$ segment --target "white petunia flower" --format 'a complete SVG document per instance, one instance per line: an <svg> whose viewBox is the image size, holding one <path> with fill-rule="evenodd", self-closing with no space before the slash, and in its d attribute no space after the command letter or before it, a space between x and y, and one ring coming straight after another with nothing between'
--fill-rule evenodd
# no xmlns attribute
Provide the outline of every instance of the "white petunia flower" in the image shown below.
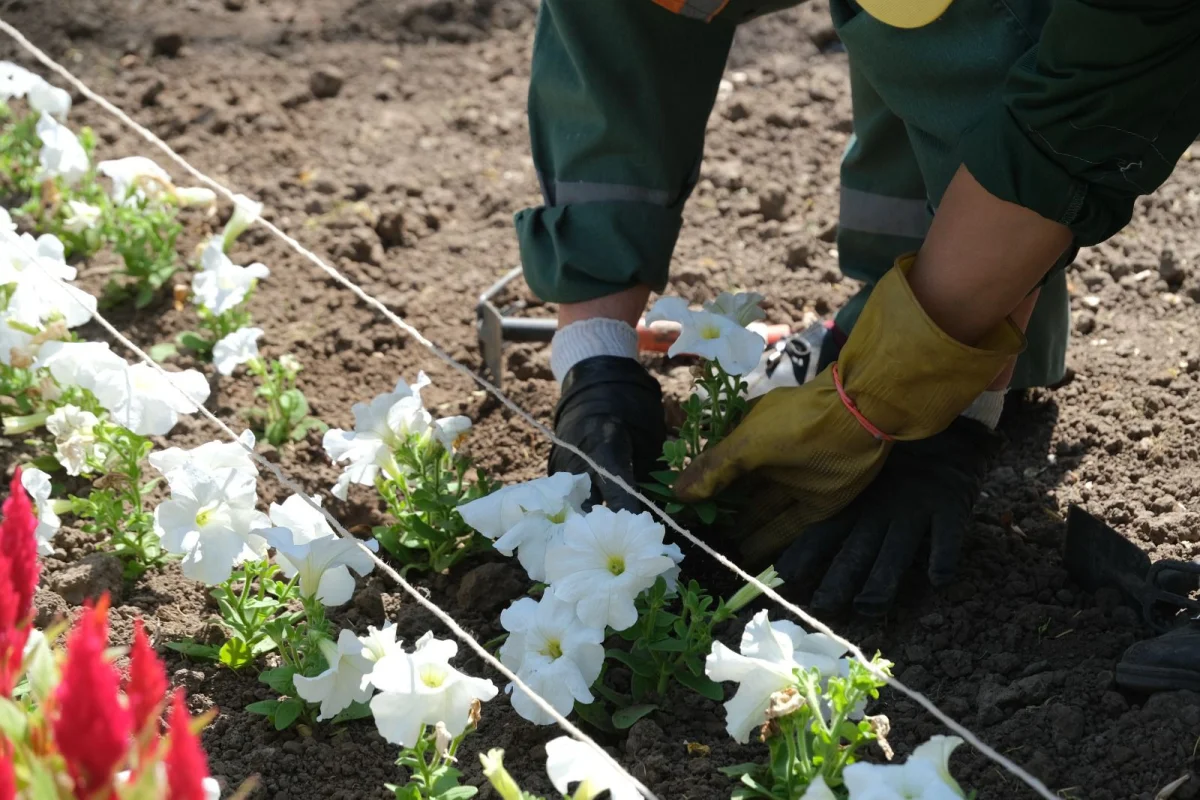
<svg viewBox="0 0 1200 800"><path fill-rule="evenodd" d="M459 415L451 417L439 418L432 423L432 435L445 451L453 455L458 446L472 427L471 419L465 416Z"/></svg>
<svg viewBox="0 0 1200 800"><path fill-rule="evenodd" d="M684 555L678 544L672 543L666 543L663 548L664 554L668 556L673 562L673 566L662 574L668 591L672 593L676 591L681 570L680 564L684 559Z"/></svg>
<svg viewBox="0 0 1200 800"><path fill-rule="evenodd" d="M404 747L413 747L425 727L443 722L451 736L459 736L468 725L472 707L476 701L489 701L497 695L497 687L489 680L471 677L452 667L448 662L457 654L457 644L452 641L435 639L431 631L420 638L411 654L402 652L390 654L376 662L368 681L381 691L371 701L370 706L379 732L388 742Z"/></svg>
<svg viewBox="0 0 1200 800"><path fill-rule="evenodd" d="M368 625L368 635L358 638L363 646L363 655L368 661L377 662L388 656L397 654L401 655L405 654L401 642L397 640L397 630L394 622L389 622L380 628ZM363 683L370 684L369 677L364 676Z"/></svg>
<svg viewBox="0 0 1200 800"><path fill-rule="evenodd" d="M364 644L349 629L342 629L339 634L337 644L323 638L318 644L329 668L315 677L294 676L293 683L299 696L309 702L320 703L319 721L331 719L355 702L366 703L371 697L371 690L363 678L372 671L372 662L364 656Z"/></svg>
<svg viewBox="0 0 1200 800"><path fill-rule="evenodd" d="M50 497L52 489L49 475L36 467L27 467L22 470L21 480L22 485L31 498L38 521L35 531L38 554L42 556L52 555L55 551L50 542L61 526L61 521L54 509L54 502Z"/></svg>
<svg viewBox="0 0 1200 800"><path fill-rule="evenodd" d="M612 800L641 800L642 795L629 776L605 759L590 745L576 740L568 736L561 736L545 744L547 756L546 770L556 790L566 796L572 784L580 784L576 791L576 796L595 797L607 789Z"/></svg>
<svg viewBox="0 0 1200 800"><path fill-rule="evenodd" d="M79 476L87 467L88 458L93 454L96 442L93 430L98 421L96 416L73 405L66 405L54 411L46 420L46 428L55 438L56 458L65 469L68 475Z"/></svg>
<svg viewBox="0 0 1200 800"><path fill-rule="evenodd" d="M934 766L942 780L961 797L965 795L961 787L951 773L949 767L949 760L954 750L963 743L963 739L957 736L934 735L926 742L918 746L909 757L906 763L910 764L915 760L922 760L926 761Z"/></svg>
<svg viewBox="0 0 1200 800"><path fill-rule="evenodd" d="M256 510L256 476L240 470L226 468L204 473L190 466L172 472L171 497L154 510L154 528L166 551L184 556L181 565L184 576L211 586L228 580L234 566L266 555L267 544L264 538L270 524L266 515Z"/></svg>
<svg viewBox="0 0 1200 800"><path fill-rule="evenodd" d="M809 785L803 795L801 796L801 800L837 800L836 796L828 786L823 777L818 775Z"/></svg>
<svg viewBox="0 0 1200 800"><path fill-rule="evenodd" d="M193 414L209 396L210 388L204 376L195 370L164 374L150 364L138 363L121 372L109 371L99 374L92 390L99 401L110 413L114 421L140 435L165 435L176 425L180 414Z"/></svg>
<svg viewBox="0 0 1200 800"><path fill-rule="evenodd" d="M744 628L738 654L720 642L715 642L706 662L706 676L715 681L733 681L740 684L733 698L726 702L727 730L738 743L747 743L751 731L761 726L766 720L765 714L772 695L796 684L794 669L817 669L823 676L848 675L848 661L842 657L846 650L825 634L805 632L799 625L786 621L770 622L767 610L762 610Z"/></svg>
<svg viewBox="0 0 1200 800"><path fill-rule="evenodd" d="M242 194L236 194L235 199L234 209L230 219L226 224L220 236L221 247L223 251L228 251L236 239L255 221L260 217L264 205Z"/></svg>
<svg viewBox="0 0 1200 800"><path fill-rule="evenodd" d="M765 347L765 341L762 336L741 326L738 322L721 314L689 309L686 301L677 297L660 297L645 318L647 322L670 321L681 324L680 335L667 351L673 357L684 353L697 355L705 359L717 361L723 370L730 375L742 375L750 371L757 365Z"/></svg>
<svg viewBox="0 0 1200 800"><path fill-rule="evenodd" d="M252 431L247 430L240 435L238 442L211 441L188 450L175 447L151 452L147 459L150 464L163 475L169 485L173 485L173 473L186 467L204 473L213 473L218 470L229 469L240 471L252 476L258 476L257 466L245 447L254 448L255 437ZM185 485L190 478L185 474L179 478ZM273 521L275 525L286 527L283 522Z"/></svg>
<svg viewBox="0 0 1200 800"><path fill-rule="evenodd" d="M14 98L21 98L26 96L30 88L38 81L44 80L37 75L10 61L0 61L0 100L5 101Z"/></svg>
<svg viewBox="0 0 1200 800"><path fill-rule="evenodd" d="M112 184L111 196L117 203L124 203L130 200L155 199L172 194L175 190L170 175L151 159L141 156L133 156L120 159L102 161L97 164L97 171L111 180Z"/></svg>
<svg viewBox="0 0 1200 800"><path fill-rule="evenodd" d="M181 187L175 189L174 194L176 200L181 206L186 207L204 206L213 207L217 201L217 196L214 190L204 187Z"/></svg>
<svg viewBox="0 0 1200 800"><path fill-rule="evenodd" d="M276 561L287 579L299 576L298 584L301 596L314 597L326 606L339 606L349 601L353 596L355 581L349 570L364 576L373 570L374 562L357 541L344 539L336 535L307 540L303 534L295 535L289 529L276 527L263 536L276 551ZM373 540L364 543L368 548L378 549L378 541Z"/></svg>
<svg viewBox="0 0 1200 800"><path fill-rule="evenodd" d="M547 591L539 601L527 597L517 600L501 614L501 624L510 634L499 652L502 663L561 714L569 714L575 702L590 703L594 699L590 688L600 675L604 657L604 630L599 627L588 627L577 618L574 605L560 600ZM555 719L534 703L527 693L509 684L513 708L523 718L535 724L546 725L553 723Z"/></svg>
<svg viewBox="0 0 1200 800"><path fill-rule="evenodd" d="M34 180L40 182L60 177L69 186L74 185L87 174L90 166L86 152L73 132L48 114L42 114L36 126L37 135L43 144L40 153L39 168Z"/></svg>
<svg viewBox="0 0 1200 800"><path fill-rule="evenodd" d="M410 436L424 434L432 425L432 417L423 407L419 392L431 383L424 372L420 372L415 384L411 386L400 378L392 392L379 395L368 404L356 403L351 407L356 421L354 430L332 429L326 432L323 439L323 447L334 463L348 462L331 493L339 499L346 500L349 484L372 486L381 469L391 471L398 469L393 453Z"/></svg>
<svg viewBox="0 0 1200 800"><path fill-rule="evenodd" d="M549 544L560 540L565 523L571 517L582 513L582 505L590 495L591 483L589 476L560 472L551 476L504 488L458 507L459 512L465 522L487 538L495 540L495 549L509 557L516 551L520 562L532 580L546 581L546 551Z"/></svg>
<svg viewBox="0 0 1200 800"><path fill-rule="evenodd" d="M72 101L70 93L63 89L55 86L44 80L38 78L29 89L27 96L27 100L31 109L53 117L60 121L65 121L72 106Z"/></svg>
<svg viewBox="0 0 1200 800"><path fill-rule="evenodd" d="M705 303L703 307L706 311L726 317L745 327L756 321L764 319L766 315L760 306L765 297L757 292L742 292L735 294L723 290L715 300Z"/></svg>
<svg viewBox="0 0 1200 800"><path fill-rule="evenodd" d="M0 284L16 283L7 311L26 326L40 327L53 319L59 319L72 329L91 320L97 306L96 299L86 292L68 283L76 278L77 270L66 263L64 246L56 236L45 234L35 239L28 234L13 236L0 240Z"/></svg>
<svg viewBox="0 0 1200 800"><path fill-rule="evenodd" d="M324 538L337 537L336 533L322 513L308 505L300 495L292 494L281 503L270 503L269 516L273 525L291 530L295 543L305 543ZM320 496L314 495L310 497L319 507L323 500Z"/></svg>
<svg viewBox="0 0 1200 800"><path fill-rule="evenodd" d="M258 340L263 334L263 329L256 327L245 327L225 336L215 343L213 350L213 363L220 374L227 376L231 375L236 367L259 357Z"/></svg>
<svg viewBox="0 0 1200 800"><path fill-rule="evenodd" d="M64 229L71 233L78 234L93 229L100 223L102 215L102 209L82 201L74 200L67 200L68 213L63 223Z"/></svg>
<svg viewBox="0 0 1200 800"><path fill-rule="evenodd" d="M601 506L593 508L587 515L577 515L567 519L561 541L549 544L546 555L546 573L553 592L559 598L574 605L582 622L595 627L610 626L619 631L627 629L638 620L634 602L637 595L654 584L657 578L675 565L664 544L664 526L654 521L647 511L637 515L625 510L615 511Z"/></svg>
<svg viewBox="0 0 1200 800"><path fill-rule="evenodd" d="M862 762L847 766L843 773L843 780L851 798L869 800L960 800L963 796L957 788L946 783L935 764L930 761L911 757L905 764L891 764L881 765Z"/></svg>
<svg viewBox="0 0 1200 800"><path fill-rule="evenodd" d="M65 388L75 386L93 391L101 377L109 372L122 373L130 367L125 360L111 351L107 342L67 342L51 341L42 346L34 368L46 368L59 385Z"/></svg>
<svg viewBox="0 0 1200 800"><path fill-rule="evenodd" d="M256 281L268 277L269 269L261 263L253 263L244 267L233 263L220 248L220 238L214 237L204 249L201 256L202 270L193 276L192 287L194 301L215 314L222 314L235 308L243 302Z"/></svg>

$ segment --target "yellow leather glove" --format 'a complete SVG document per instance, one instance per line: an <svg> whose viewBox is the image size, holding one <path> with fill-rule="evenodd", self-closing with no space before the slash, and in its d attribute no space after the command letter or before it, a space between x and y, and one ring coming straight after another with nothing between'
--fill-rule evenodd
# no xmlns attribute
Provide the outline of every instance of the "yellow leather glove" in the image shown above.
<svg viewBox="0 0 1200 800"><path fill-rule="evenodd" d="M772 390L757 402L739 426L723 441L697 458L673 485L680 499L692 502L710 497L749 472L756 481L773 483L769 491L758 492L745 520L748 533L741 546L743 556L751 562L769 559L797 537L805 526L835 514L857 496L880 470L894 441L926 438L944 430L1024 347L1024 335L1007 319L975 347L966 346L941 331L925 313L911 292L906 276L916 256L904 256L876 285L837 361L804 386ZM845 399L836 386L839 374Z"/></svg>

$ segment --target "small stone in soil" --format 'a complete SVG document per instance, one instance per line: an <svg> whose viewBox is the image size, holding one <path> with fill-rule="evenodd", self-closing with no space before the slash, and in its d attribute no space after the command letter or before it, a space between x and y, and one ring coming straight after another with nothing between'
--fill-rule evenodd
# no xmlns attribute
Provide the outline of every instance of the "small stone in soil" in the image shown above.
<svg viewBox="0 0 1200 800"><path fill-rule="evenodd" d="M343 87L345 80L344 73L339 69L329 65L325 65L314 70L310 77L309 86L313 96L322 99L336 97Z"/></svg>
<svg viewBox="0 0 1200 800"><path fill-rule="evenodd" d="M183 34L175 31L168 31L156 35L152 41L152 51L154 55L174 58L178 56L184 42Z"/></svg>
<svg viewBox="0 0 1200 800"><path fill-rule="evenodd" d="M35 611L34 626L43 630L57 618L66 618L69 614L69 608L66 602L59 594L39 587L35 593L33 600Z"/></svg>

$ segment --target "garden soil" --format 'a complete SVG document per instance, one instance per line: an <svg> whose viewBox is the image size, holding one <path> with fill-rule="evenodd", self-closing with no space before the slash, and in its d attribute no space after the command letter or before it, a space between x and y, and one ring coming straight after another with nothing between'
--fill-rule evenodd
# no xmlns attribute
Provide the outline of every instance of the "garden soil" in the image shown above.
<svg viewBox="0 0 1200 800"><path fill-rule="evenodd" d="M6 0L2 15L216 179L267 203L265 215L374 294L460 361L479 368L473 309L478 294L518 261L511 214L539 201L523 115L535 10L532 0ZM1064 386L1032 392L1007 413L1001 429L1008 443L984 487L959 581L940 593L929 591L916 570L901 606L886 623L844 622L844 634L895 661L898 675L1066 798L1144 800L1196 767L1200 696L1186 691L1146 697L1121 692L1113 671L1125 647L1150 633L1115 592L1085 593L1066 576L1060 557L1067 506L1081 502L1155 557L1195 558L1200 538L1200 161L1186 158L1170 182L1138 207L1133 225L1109 243L1082 252L1069 271L1075 332ZM697 302L734 287L762 291L770 321L800 326L832 312L856 290L839 276L834 245L838 159L852 132L846 62L821 1L757 22L741 32L710 126L706 160L676 253L671 290ZM113 594L115 639L127 642L133 617L143 616L195 712L218 709L204 736L213 771L228 788L255 777L260 798L377 798L404 775L369 721L281 733L241 708L269 694L253 677L186 661L162 645L182 637L212 638L205 592L172 569L123 585L118 567L84 533L60 532L61 555L47 560L39 607L43 620L73 612L85 596L107 589ZM304 363L301 383L317 415L335 427L352 425L350 407L425 369L435 383L426 396L439 414L467 414L477 422L469 447L483 469L510 483L542 472L548 445L539 435L278 241L251 230L233 251L238 262L261 261L272 271L251 304L268 355L292 352ZM732 787L717 768L761 756L764 748L730 743L719 704L681 694L623 736L602 739L632 772L668 800L725 799ZM499 635L498 611L526 588L515 564L491 555L419 584L482 642ZM482 782L475 751L499 746L526 789L549 794L542 745L560 731L527 725L498 698L460 758L469 782ZM381 505L357 489L346 504L327 497L336 474L315 437L268 454L356 531L382 521ZM334 620L359 630L392 618L407 642L439 624L381 575L372 575ZM510 346L504 387L519 404L549 423L556 396L545 347ZM144 348L195 325L193 313L164 301L144 311L113 310L113 318ZM952 761L961 782L987 800L1033 797L1021 783L964 747ZM157 154L93 104L78 99L73 118L96 129L101 157ZM878 707L890 716L899 755L942 728L912 702L887 692ZM210 409L234 426L253 395L248 377L213 378ZM705 555L690 553L684 569L719 592L734 585ZM539 316L553 313L518 284L502 298L508 312ZM220 436L205 420L183 420L169 441L187 446ZM649 360L676 402L687 381L687 364ZM102 257L81 266L81 281L96 290L115 266ZM188 212L188 249L223 221ZM262 501L283 500L288 491L263 477ZM1196 773L1173 797L1200 798ZM464 652L459 666L486 675L480 660ZM5 41L2 54L33 64Z"/></svg>

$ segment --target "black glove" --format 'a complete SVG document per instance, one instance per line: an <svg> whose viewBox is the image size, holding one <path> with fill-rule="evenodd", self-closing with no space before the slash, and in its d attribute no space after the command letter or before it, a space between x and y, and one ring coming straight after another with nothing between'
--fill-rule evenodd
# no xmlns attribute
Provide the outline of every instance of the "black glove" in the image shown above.
<svg viewBox="0 0 1200 800"><path fill-rule="evenodd" d="M638 481L647 480L649 472L658 468L666 433L661 387L637 360L623 357L597 356L578 362L567 374L556 411L554 428L557 436L579 448L604 468L636 488ZM608 479L600 479L578 455L554 445L549 455L549 474L562 471L590 475L593 482L590 504L604 502L611 508L641 512L640 502Z"/></svg>
<svg viewBox="0 0 1200 800"><path fill-rule="evenodd" d="M928 576L935 588L949 583L954 577L964 537L984 477L999 446L999 437L980 422L959 417L943 432L925 440L898 443L873 482L842 512L807 529L780 557L775 565L781 577L794 585L829 565L811 600L812 609L832 613L844 612L852 603L855 611L868 616L883 616L891 607L902 579L927 537L930 541Z"/></svg>

